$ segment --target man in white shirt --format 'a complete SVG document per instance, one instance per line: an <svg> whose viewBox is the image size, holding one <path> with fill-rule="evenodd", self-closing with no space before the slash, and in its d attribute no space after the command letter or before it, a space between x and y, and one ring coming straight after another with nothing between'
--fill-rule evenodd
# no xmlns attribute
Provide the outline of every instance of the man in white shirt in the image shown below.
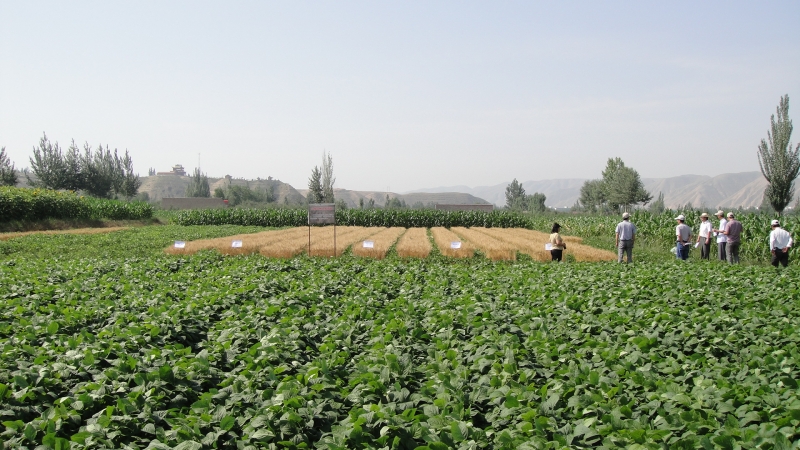
<svg viewBox="0 0 800 450"><path fill-rule="evenodd" d="M677 259L686 260L688 259L691 242L691 238L692 232L690 227L685 224L685 216L682 214L675 218L678 222L676 229L676 255Z"/></svg>
<svg viewBox="0 0 800 450"><path fill-rule="evenodd" d="M723 232L727 224L727 219L726 221L724 211L720 210L716 213L716 217L720 220L720 224L718 229L713 230L714 234L717 238L718 250L718 256L721 261L726 261L727 257L726 248L727 240L727 236Z"/></svg>
<svg viewBox="0 0 800 450"><path fill-rule="evenodd" d="M626 212L622 215L623 221L617 224L615 232L615 245L618 251L618 263L622 263L623 259L623 254L627 255L627 263L632 263L632 251L635 241L636 229L635 225L630 222L630 214Z"/></svg>
<svg viewBox="0 0 800 450"><path fill-rule="evenodd" d="M772 220L771 225L772 230L769 237L769 245L772 256L771 260L771 264L776 267L780 264L786 267L788 264L788 260L789 250L793 242L790 233L781 228L778 220Z"/></svg>
<svg viewBox="0 0 800 450"><path fill-rule="evenodd" d="M709 260L710 256L710 251L711 239L713 231L712 225L708 219L709 215L706 213L701 213L701 222L697 242L701 249L701 259Z"/></svg>

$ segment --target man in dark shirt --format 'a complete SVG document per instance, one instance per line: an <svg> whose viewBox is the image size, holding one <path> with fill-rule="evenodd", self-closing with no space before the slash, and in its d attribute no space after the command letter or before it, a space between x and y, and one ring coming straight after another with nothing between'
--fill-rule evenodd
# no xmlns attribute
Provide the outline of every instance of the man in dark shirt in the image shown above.
<svg viewBox="0 0 800 450"><path fill-rule="evenodd" d="M737 221L733 213L729 212L727 215L728 221L723 233L726 235L727 241L726 249L727 255L727 260L729 264L739 264L739 254L741 233L743 228L741 222Z"/></svg>

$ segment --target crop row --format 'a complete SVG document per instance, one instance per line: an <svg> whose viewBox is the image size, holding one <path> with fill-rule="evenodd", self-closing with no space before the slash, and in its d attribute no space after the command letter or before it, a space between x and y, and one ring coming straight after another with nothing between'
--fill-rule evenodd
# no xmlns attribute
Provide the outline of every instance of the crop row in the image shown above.
<svg viewBox="0 0 800 450"><path fill-rule="evenodd" d="M70 192L41 189L34 189L10 187L0 187L0 221L33 221L49 219L98 219L121 220L140 220L152 217L153 211L152 206L145 202L127 202L86 197Z"/></svg>
<svg viewBox="0 0 800 450"><path fill-rule="evenodd" d="M484 261L316 259L273 260L206 253L184 257L80 259L69 265L20 259L0 264L0 434L7 447L82 448L428 448L512 449L577 447L634 448L788 448L800 438L800 401L797 383L800 378L800 301L795 267L776 274L772 268L675 264L629 266L584 264L493 263Z"/></svg>

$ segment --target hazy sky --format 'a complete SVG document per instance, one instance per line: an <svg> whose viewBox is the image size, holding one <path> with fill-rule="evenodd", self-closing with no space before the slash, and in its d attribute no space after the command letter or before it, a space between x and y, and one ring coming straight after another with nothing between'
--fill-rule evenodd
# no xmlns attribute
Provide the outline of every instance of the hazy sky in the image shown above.
<svg viewBox="0 0 800 450"><path fill-rule="evenodd" d="M783 93L792 98L790 115L800 121L800 1L777 2L531 2L404 1L400 2L132 1L0 1L0 141L18 167L24 167L43 132L65 147L72 140L130 150L136 169L145 176L149 166L165 171L178 162L193 170L201 153L201 169L212 176L275 177L303 189L313 166L319 164L324 149L332 153L338 188L400 191L447 185L491 185L516 179L598 178L607 158L619 156L646 178L759 170L755 152Z"/></svg>

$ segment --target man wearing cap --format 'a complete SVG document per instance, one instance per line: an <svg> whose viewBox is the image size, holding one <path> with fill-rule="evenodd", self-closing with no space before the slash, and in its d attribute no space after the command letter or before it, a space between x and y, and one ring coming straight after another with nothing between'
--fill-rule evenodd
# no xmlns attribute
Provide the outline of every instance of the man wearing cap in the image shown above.
<svg viewBox="0 0 800 450"><path fill-rule="evenodd" d="M713 232L711 222L708 220L709 216L707 213L701 213L701 221L697 243L701 249L701 259L709 260L710 254L711 237Z"/></svg>
<svg viewBox="0 0 800 450"><path fill-rule="evenodd" d="M630 222L630 214L626 211L622 217L623 221L617 224L615 234L616 232L615 245L618 250L618 263L622 263L624 252L627 256L627 263L632 263L632 250L634 245L636 230L635 225Z"/></svg>
<svg viewBox="0 0 800 450"><path fill-rule="evenodd" d="M741 242L740 240L743 227L740 221L735 220L735 216L731 211L727 215L727 222L723 232L726 237L727 242L726 246L727 260L729 264L739 264L739 250Z"/></svg>
<svg viewBox="0 0 800 450"><path fill-rule="evenodd" d="M718 256L720 261L726 261L726 250L727 238L723 233L727 224L727 219L726 221L724 211L720 210L714 215L720 220L719 229L713 229L714 234L717 238L718 250Z"/></svg>
<svg viewBox="0 0 800 450"><path fill-rule="evenodd" d="M780 264L786 267L788 264L788 255L793 241L789 232L781 228L778 220L772 220L771 225L772 230L769 237L769 245L772 256L771 260L771 264L776 267Z"/></svg>
<svg viewBox="0 0 800 450"><path fill-rule="evenodd" d="M686 217L682 214L675 218L678 222L676 229L676 259L686 260L688 259L691 242L692 229L684 223Z"/></svg>

